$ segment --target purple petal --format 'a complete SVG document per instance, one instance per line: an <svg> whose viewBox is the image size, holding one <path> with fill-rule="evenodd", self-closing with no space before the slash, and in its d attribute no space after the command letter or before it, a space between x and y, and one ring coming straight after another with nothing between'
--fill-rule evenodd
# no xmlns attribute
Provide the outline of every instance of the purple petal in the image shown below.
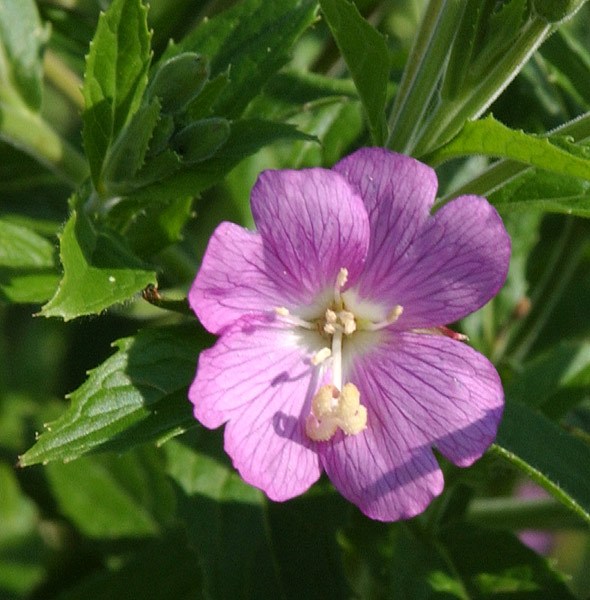
<svg viewBox="0 0 590 600"><path fill-rule="evenodd" d="M480 308L498 292L505 280L510 260L511 242L498 213L485 199L475 196L462 196L446 205L427 221L402 259L395 264L387 278L376 292L403 306L404 311L398 325L405 328L437 326L453 322Z"/></svg>
<svg viewBox="0 0 590 600"><path fill-rule="evenodd" d="M343 174L359 191L367 207L371 225L371 241L364 272L355 286L358 297L382 306L386 313L396 305L403 306L404 311L396 326L401 329L438 326L450 323L478 309L497 293L506 278L510 255L510 240L498 214L485 199L474 196L464 196L456 199L429 218L429 212L436 194L437 182L434 171L418 161L382 149L368 148L357 152L339 162L334 169Z"/></svg>
<svg viewBox="0 0 590 600"><path fill-rule="evenodd" d="M353 361L347 379L359 387L362 403L368 407L367 429L357 436L343 437L332 444L321 444L319 449L326 472L341 493L355 503L370 517L385 520L407 518L422 511L442 489L442 475L431 450L434 446L447 458L459 466L467 466L480 457L495 438L503 407L503 392L498 374L488 360L468 346L441 336L390 331L384 332L379 344Z"/></svg>
<svg viewBox="0 0 590 600"><path fill-rule="evenodd" d="M251 200L252 211L256 225L264 241L265 248L271 260L267 267L274 278L300 290L300 296L304 304L311 304L322 290L334 288L338 274L342 268L347 268L349 284L355 281L362 269L369 243L369 225L367 213L362 200L342 176L329 170L316 168L297 171L287 170L262 172L252 191ZM279 272L275 270L275 260L283 266Z"/></svg>
<svg viewBox="0 0 590 600"><path fill-rule="evenodd" d="M423 225L427 220L437 191L437 179L434 170L412 158L394 153L381 148L363 148L340 161L332 168L337 172L342 174L358 192L364 201L370 222L370 243L365 268L358 286L362 297L373 296L382 289L381 283L391 270L393 265L403 256Z"/></svg>
<svg viewBox="0 0 590 600"><path fill-rule="evenodd" d="M304 420L309 412L309 404L318 384L315 378L316 369L311 367L308 357L320 348L322 340L302 339L295 332L277 321L244 319L227 329L214 347L201 353L196 377L189 391L189 398L193 402L195 416L205 427L214 428L229 420L225 432L225 448L244 480L261 489L273 500L285 500L302 493L317 480L321 472L314 444L304 433Z"/></svg>
<svg viewBox="0 0 590 600"><path fill-rule="evenodd" d="M267 271L270 259L265 259L262 238L258 233L249 231L235 224L224 222L217 227L210 240L199 271L188 295L189 303L204 326L212 333L218 333L244 315L272 313L274 308L289 305L299 293L285 285L281 286L281 280L272 279Z"/></svg>

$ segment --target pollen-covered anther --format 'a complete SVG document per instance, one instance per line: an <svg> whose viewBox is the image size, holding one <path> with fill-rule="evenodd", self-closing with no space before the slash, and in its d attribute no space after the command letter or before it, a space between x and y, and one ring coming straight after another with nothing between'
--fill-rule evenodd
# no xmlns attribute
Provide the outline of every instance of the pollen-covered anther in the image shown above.
<svg viewBox="0 0 590 600"><path fill-rule="evenodd" d="M384 320L378 322L370 323L363 323L363 329L373 331L377 331L383 329L396 322L403 313L403 307L400 305L396 305L390 312Z"/></svg>
<svg viewBox="0 0 590 600"><path fill-rule="evenodd" d="M327 347L324 347L314 354L315 355L311 358L311 362L314 366L318 366L331 356L331 349Z"/></svg>
<svg viewBox="0 0 590 600"><path fill-rule="evenodd" d="M312 410L306 421L306 433L313 441L327 441L333 437L339 428L347 435L357 434L366 428L367 418L367 408L360 404L360 394L358 388L353 383L346 383L340 392L335 385L324 385L315 396L312 402Z"/></svg>
<svg viewBox="0 0 590 600"><path fill-rule="evenodd" d="M352 334L357 328L356 323L355 317L353 313L345 310L339 311L338 320L342 323L343 330L346 335Z"/></svg>

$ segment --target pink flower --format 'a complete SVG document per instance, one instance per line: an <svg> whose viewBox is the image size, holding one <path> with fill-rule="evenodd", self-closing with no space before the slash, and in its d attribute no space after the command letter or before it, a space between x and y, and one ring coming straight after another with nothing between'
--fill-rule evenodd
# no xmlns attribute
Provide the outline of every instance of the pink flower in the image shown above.
<svg viewBox="0 0 590 600"><path fill-rule="evenodd" d="M306 492L324 470L337 489L369 517L387 521L410 517L422 511L443 488L443 477L431 448L461 467L477 460L495 438L503 406L503 392L497 372L486 358L453 337L444 326L478 309L497 293L506 278L511 242L497 213L483 198L463 195L430 216L437 187L435 171L418 161L377 147L357 151L330 169L263 171L252 191L251 204L257 231L252 232L230 223L221 223L213 234L188 300L204 327L220 337L214 347L201 353L197 373L189 393L197 420L212 429L225 423L225 448L243 478L279 502Z"/></svg>

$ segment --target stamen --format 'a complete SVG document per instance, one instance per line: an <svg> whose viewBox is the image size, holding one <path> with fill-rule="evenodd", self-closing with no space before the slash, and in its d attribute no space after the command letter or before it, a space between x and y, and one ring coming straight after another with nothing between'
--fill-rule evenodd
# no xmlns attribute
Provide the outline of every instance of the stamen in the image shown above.
<svg viewBox="0 0 590 600"><path fill-rule="evenodd" d="M317 366L323 362L331 356L331 348L325 347L320 350L312 357L311 362L314 366Z"/></svg>
<svg viewBox="0 0 590 600"><path fill-rule="evenodd" d="M369 322L363 324L363 329L371 331L377 331L386 327L397 321L403 312L403 307L400 305L396 305L390 312L387 316L385 320L379 322L373 323Z"/></svg>
<svg viewBox="0 0 590 600"><path fill-rule="evenodd" d="M291 314L289 310L285 307L275 307L274 310L275 314L289 324L311 330L316 329L316 325L313 323L300 318L300 317Z"/></svg>
<svg viewBox="0 0 590 600"><path fill-rule="evenodd" d="M351 312L343 310L338 313L338 317L343 325L344 333L348 335L352 334L357 328L354 314Z"/></svg>
<svg viewBox="0 0 590 600"><path fill-rule="evenodd" d="M337 279L337 285L340 290L346 283L348 279L348 270L345 268L341 268L338 274Z"/></svg>
<svg viewBox="0 0 590 600"><path fill-rule="evenodd" d="M335 333L337 326L337 315L332 309L327 309L325 314L325 318L326 322L324 326L324 332L325 332L331 335Z"/></svg>
<svg viewBox="0 0 590 600"><path fill-rule="evenodd" d="M353 383L347 383L341 392L333 385L324 385L315 396L312 402L312 410L306 422L306 433L313 441L327 441L332 438L339 428L347 435L357 434L366 428L367 418L367 408L360 404L360 392Z"/></svg>

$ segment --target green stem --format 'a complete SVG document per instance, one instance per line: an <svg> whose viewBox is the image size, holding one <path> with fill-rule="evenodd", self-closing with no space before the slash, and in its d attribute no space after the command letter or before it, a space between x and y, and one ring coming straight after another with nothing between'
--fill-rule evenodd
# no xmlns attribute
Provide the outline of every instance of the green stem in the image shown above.
<svg viewBox="0 0 590 600"><path fill-rule="evenodd" d="M422 156L440 146L454 136L468 119L475 119L481 115L504 89L522 68L531 55L545 39L551 30L551 26L539 18L535 18L527 23L522 29L519 39L515 41L511 48L495 65L486 76L473 87L467 86L467 92L455 99L441 101L437 106L424 124L417 140L411 149L414 156Z"/></svg>
<svg viewBox="0 0 590 600"><path fill-rule="evenodd" d="M71 103L81 111L84 107L84 99L81 91L82 85L82 81L75 72L70 69L53 51L47 50L44 54L44 73L49 82L57 89L61 91L65 97L69 99Z"/></svg>
<svg viewBox="0 0 590 600"><path fill-rule="evenodd" d="M30 112L23 106L16 107L0 102L0 139L27 153L59 175L75 188L88 176L88 166L84 157L72 146L58 135L38 114Z"/></svg>
<svg viewBox="0 0 590 600"><path fill-rule="evenodd" d="M431 0L418 30L400 85L389 120L390 135L385 145L392 150L407 153L417 129L420 124L427 109L431 98L436 89L446 64L448 49L456 32L456 23L460 22L465 5L464 0Z"/></svg>
<svg viewBox="0 0 590 600"><path fill-rule="evenodd" d="M470 505L466 514L466 520L488 527L499 527L514 530L533 529L587 528L587 524L555 499L547 498L528 500L519 499L514 497L499 497L497 498L486 498L474 500Z"/></svg>

